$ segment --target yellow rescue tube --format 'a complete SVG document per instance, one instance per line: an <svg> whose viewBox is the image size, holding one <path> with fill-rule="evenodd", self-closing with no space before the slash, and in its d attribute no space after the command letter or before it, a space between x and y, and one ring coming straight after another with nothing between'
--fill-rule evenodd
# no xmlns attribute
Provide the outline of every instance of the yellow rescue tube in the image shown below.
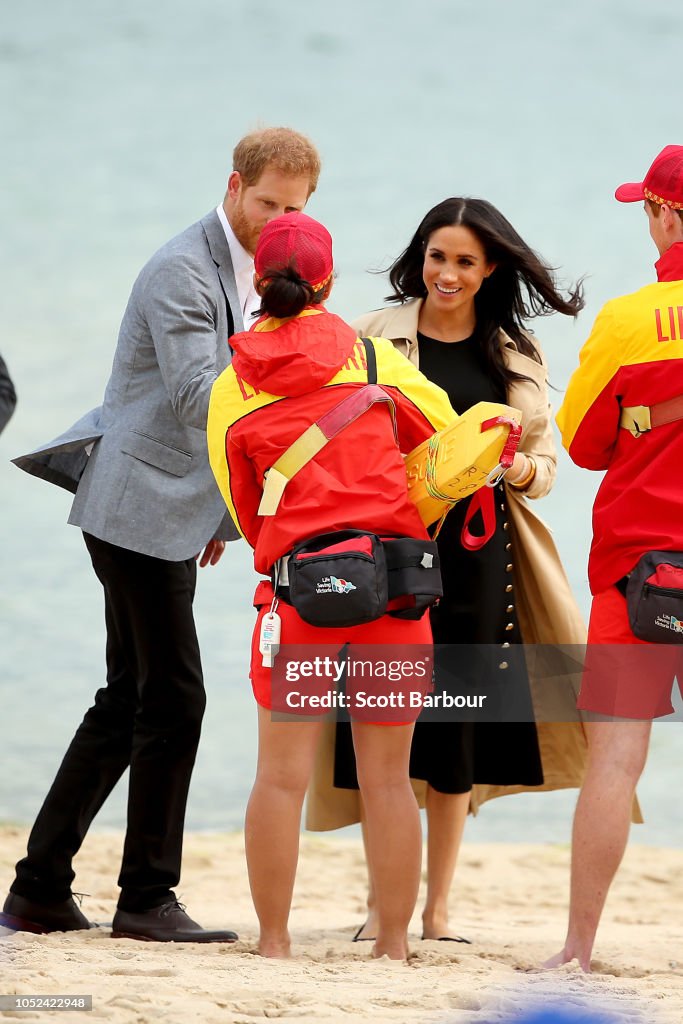
<svg viewBox="0 0 683 1024"><path fill-rule="evenodd" d="M410 452L405 458L409 498L416 505L425 526L437 522L452 504L466 497L481 487L498 465L510 434L515 428L510 422L492 425L488 422L501 417L520 427L522 419L521 411L500 403L480 402L470 408L455 421Z"/></svg>

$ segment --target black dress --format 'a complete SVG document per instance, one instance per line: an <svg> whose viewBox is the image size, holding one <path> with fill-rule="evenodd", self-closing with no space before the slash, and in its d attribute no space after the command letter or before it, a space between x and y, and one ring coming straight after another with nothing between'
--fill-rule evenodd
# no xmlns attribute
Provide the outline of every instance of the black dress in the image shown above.
<svg viewBox="0 0 683 1024"><path fill-rule="evenodd" d="M522 650L513 646L522 642L515 611L514 553L507 520L506 499L502 484L495 490L496 531L480 551L467 551L460 542L461 532L470 499L462 501L448 513L437 540L445 595L430 614L435 644L435 688L438 692L452 688L462 693L468 673L481 672L484 662L498 677L494 682L528 695L528 684ZM421 717L415 726L410 765L410 777L426 780L434 789L446 793L467 792L475 782L499 785L542 785L543 776L536 729L533 721L505 721L501 722L423 721ZM448 393L453 408L460 414L478 401L506 402L506 396L492 383L483 353L475 337L449 344L418 334L420 370ZM334 783L341 788L357 788L355 762L349 724L340 723L337 728ZM468 657L459 657L455 645L467 644ZM474 533L481 530L475 515L472 525ZM456 680L452 671L457 659Z"/></svg>

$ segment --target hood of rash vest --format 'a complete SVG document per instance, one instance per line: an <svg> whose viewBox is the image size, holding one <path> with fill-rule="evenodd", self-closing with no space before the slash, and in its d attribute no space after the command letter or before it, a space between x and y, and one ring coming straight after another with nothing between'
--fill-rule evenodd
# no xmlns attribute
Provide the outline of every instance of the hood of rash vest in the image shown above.
<svg viewBox="0 0 683 1024"><path fill-rule="evenodd" d="M305 308L297 317L281 320L265 317L256 322L250 330L230 337L230 344L235 353L232 364L236 374L253 387L273 395L288 397L296 397L318 389L328 383L348 360L359 337L354 330L340 318L319 306Z"/></svg>

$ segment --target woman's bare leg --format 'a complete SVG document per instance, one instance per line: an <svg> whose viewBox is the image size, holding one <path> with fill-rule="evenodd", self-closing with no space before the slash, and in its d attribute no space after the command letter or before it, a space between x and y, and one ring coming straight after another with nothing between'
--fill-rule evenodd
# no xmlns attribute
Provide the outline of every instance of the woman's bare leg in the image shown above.
<svg viewBox="0 0 683 1024"><path fill-rule="evenodd" d="M366 812L361 793L360 798L361 826L368 878L367 911L365 923L354 937L354 941L374 941L377 934L378 921L377 917L375 888L372 876L368 852L368 842L366 818Z"/></svg>
<svg viewBox="0 0 683 1024"><path fill-rule="evenodd" d="M246 810L245 833L246 855L251 892L260 927L259 954L268 957L288 957L290 953L288 922L298 858L301 813L304 797L312 769L321 723L316 721L273 722L270 710L258 707L258 756L257 773Z"/></svg>
<svg viewBox="0 0 683 1024"><path fill-rule="evenodd" d="M443 794L428 786L426 802L427 822L427 897L422 917L424 938L456 937L449 928L448 900L470 801L470 793L456 794ZM378 923L375 890L368 855L366 814L361 798L361 821L368 871L367 917L365 923L355 940L368 940L376 936Z"/></svg>
<svg viewBox="0 0 683 1024"><path fill-rule="evenodd" d="M419 812L409 779L408 768L413 726L380 726L354 722L352 727L359 781L365 809L369 871L374 884L377 913L377 934L373 952L376 957L386 955L392 959L404 959L408 956L407 930L416 902L419 884L421 856L421 833Z"/></svg>
<svg viewBox="0 0 683 1024"><path fill-rule="evenodd" d="M422 916L423 926L423 938L434 939L453 937L449 925L448 901L470 801L470 793L454 794L441 793L428 785L426 801L427 827L427 896Z"/></svg>

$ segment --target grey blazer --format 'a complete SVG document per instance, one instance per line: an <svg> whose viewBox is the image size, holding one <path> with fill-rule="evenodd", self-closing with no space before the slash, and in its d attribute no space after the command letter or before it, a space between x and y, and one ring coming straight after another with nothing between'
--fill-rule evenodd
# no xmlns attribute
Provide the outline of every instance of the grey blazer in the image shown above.
<svg viewBox="0 0 683 1024"><path fill-rule="evenodd" d="M121 326L111 374L102 406L89 412L58 438L13 462L27 472L76 492L68 522L110 543L163 559L179 561L196 555L210 538L236 539L238 534L230 520L208 463L205 429L212 383L230 362L229 335L244 328L228 244L215 210L163 246L144 266L133 287ZM89 457L86 450L92 442L94 447Z"/></svg>

